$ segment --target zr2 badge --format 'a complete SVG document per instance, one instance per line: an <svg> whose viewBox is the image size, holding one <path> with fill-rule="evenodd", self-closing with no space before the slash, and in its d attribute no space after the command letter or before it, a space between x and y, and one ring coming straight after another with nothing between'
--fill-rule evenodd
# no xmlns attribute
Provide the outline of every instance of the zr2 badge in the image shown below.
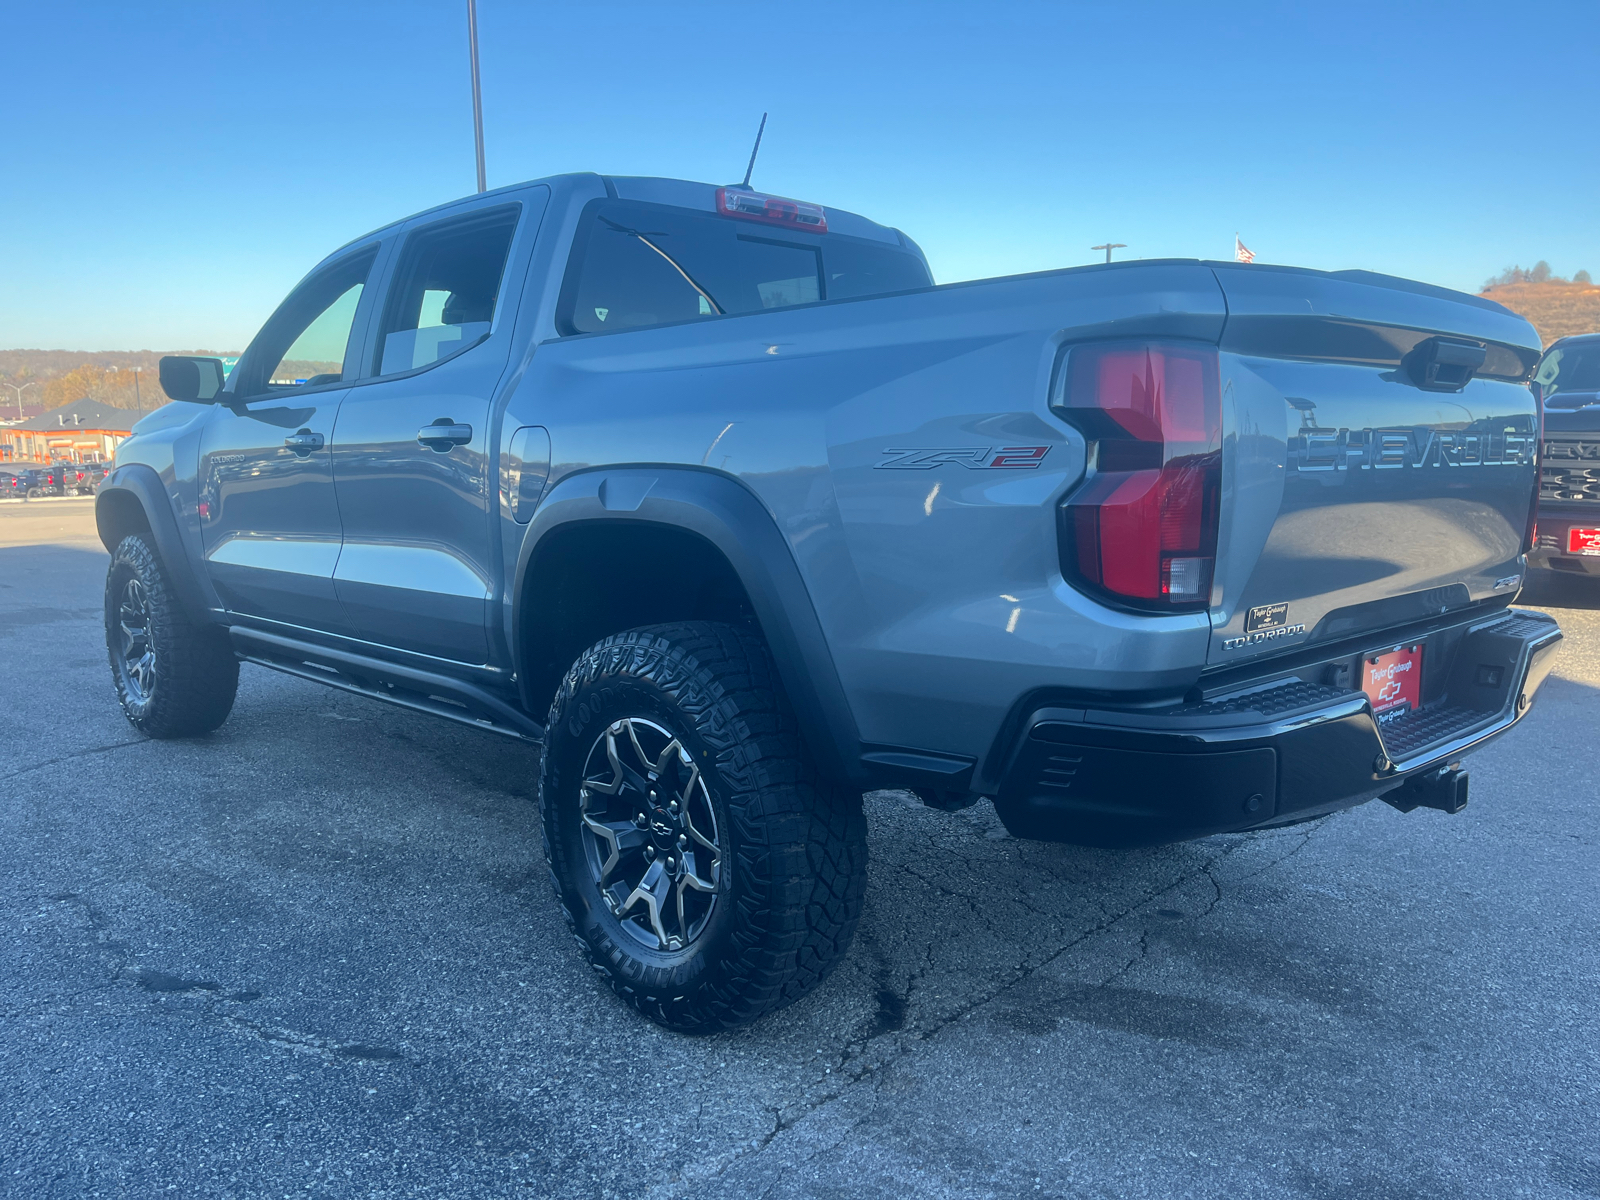
<svg viewBox="0 0 1600 1200"><path fill-rule="evenodd" d="M1046 446L1019 446L966 448L912 449L886 449L882 452L889 456L875 465L875 469L929 470L948 463L975 470L992 469L1038 469L1051 447Z"/></svg>

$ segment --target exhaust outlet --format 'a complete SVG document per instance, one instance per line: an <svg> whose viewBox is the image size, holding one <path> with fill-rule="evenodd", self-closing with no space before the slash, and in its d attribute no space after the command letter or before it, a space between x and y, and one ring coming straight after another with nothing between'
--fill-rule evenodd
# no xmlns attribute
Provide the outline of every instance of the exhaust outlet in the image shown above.
<svg viewBox="0 0 1600 1200"><path fill-rule="evenodd" d="M1461 812L1468 803L1469 774L1456 763L1446 767L1411 777L1400 787L1382 796L1383 800L1401 812L1409 812L1419 807L1426 807L1453 814Z"/></svg>

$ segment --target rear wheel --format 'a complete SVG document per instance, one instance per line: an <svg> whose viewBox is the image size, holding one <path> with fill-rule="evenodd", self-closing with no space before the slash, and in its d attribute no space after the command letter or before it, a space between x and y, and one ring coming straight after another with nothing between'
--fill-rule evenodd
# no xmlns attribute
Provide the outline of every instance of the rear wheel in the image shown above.
<svg viewBox="0 0 1600 1200"><path fill-rule="evenodd" d="M105 594L105 623L108 653L117 695L127 718L143 735L160 739L193 736L214 730L225 721L233 706L238 680L238 663L222 628L194 623L182 609L158 556L143 534L124 537L113 555Z"/></svg>
<svg viewBox="0 0 1600 1200"><path fill-rule="evenodd" d="M825 781L808 758L762 643L728 625L688 622L642 628L605 639L580 656L563 683L550 712L541 767L540 800L547 853L557 893L583 952L624 1000L657 1023L684 1032L707 1031L744 1023L796 999L822 980L846 950L860 915L865 887L865 823L860 797Z"/></svg>

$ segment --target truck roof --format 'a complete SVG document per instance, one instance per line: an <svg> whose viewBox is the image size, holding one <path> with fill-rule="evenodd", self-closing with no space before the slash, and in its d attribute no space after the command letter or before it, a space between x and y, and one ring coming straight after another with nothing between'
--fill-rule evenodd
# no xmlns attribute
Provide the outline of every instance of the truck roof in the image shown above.
<svg viewBox="0 0 1600 1200"><path fill-rule="evenodd" d="M721 185L663 177L614 176L588 172L578 172L537 178L503 186L483 193L485 197L511 193L541 183L555 191L580 181L598 181L612 197L716 212L715 193ZM898 229L882 225L856 213L824 205L830 232L903 246L920 254L920 248ZM385 233L411 220L448 209L475 196L464 195L398 219L350 240L326 257L333 258L351 246Z"/></svg>

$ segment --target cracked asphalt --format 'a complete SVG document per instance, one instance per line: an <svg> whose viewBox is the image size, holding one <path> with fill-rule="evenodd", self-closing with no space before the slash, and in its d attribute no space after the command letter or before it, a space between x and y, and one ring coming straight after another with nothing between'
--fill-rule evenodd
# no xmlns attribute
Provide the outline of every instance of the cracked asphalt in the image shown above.
<svg viewBox="0 0 1600 1200"><path fill-rule="evenodd" d="M1472 804L1458 817L1375 805L1281 831L1119 854L1011 840L986 806L946 816L893 792L868 797L872 861L867 909L850 957L814 996L748 1029L698 1040L666 1034L626 1011L582 965L551 896L535 826L532 754L515 744L247 666L233 717L215 736L161 744L134 736L112 697L99 622L105 565L88 501L0 505L0 646L7 664L0 761L0 1194L21 1196L1058 1197L1600 1197L1600 941L1596 743L1600 722L1600 589L1543 580L1523 598L1556 614L1569 634L1562 660L1529 720L1471 762Z"/></svg>

